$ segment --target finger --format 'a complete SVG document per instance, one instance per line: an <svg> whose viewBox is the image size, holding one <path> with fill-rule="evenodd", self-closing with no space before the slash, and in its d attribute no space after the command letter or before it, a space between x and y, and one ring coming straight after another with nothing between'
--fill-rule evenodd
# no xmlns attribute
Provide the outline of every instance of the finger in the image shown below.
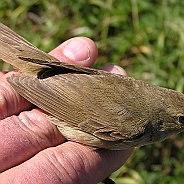
<svg viewBox="0 0 184 184"><path fill-rule="evenodd" d="M0 172L19 164L23 162L33 156L40 151L46 148L54 146L63 143L65 139L56 127L56 126L49 122L48 121L46 115L38 109L33 109L35 110L22 112L19 116L12 116L0 121L0 149L1 147L0 156Z"/></svg>
<svg viewBox="0 0 184 184"><path fill-rule="evenodd" d="M32 108L34 106L26 100L17 93L15 91L10 85L7 81L6 78L10 76L16 72L10 72L5 74L0 77L0 120L1 120L11 115L19 114L20 112L24 110L28 110Z"/></svg>
<svg viewBox="0 0 184 184"><path fill-rule="evenodd" d="M39 153L31 159L24 163L5 172L0 175L0 182L15 183L24 183L26 180L26 183L39 183L38 181L49 184L54 183L61 183L59 182L70 184L76 183L85 184L96 183L101 181L111 173L117 169L125 162L132 152L132 149L120 151L113 151L103 150L103 149L95 151L85 146L72 142L68 142L53 148L46 149Z"/></svg>
<svg viewBox="0 0 184 184"><path fill-rule="evenodd" d="M7 72L0 72L0 77L4 76Z"/></svg>
<svg viewBox="0 0 184 184"><path fill-rule="evenodd" d="M94 63L96 59L98 54L98 50L95 44L91 39L84 37L77 37L68 40L50 52L49 54L53 56L62 62L73 63L71 64L76 64L89 67L90 66Z"/></svg>

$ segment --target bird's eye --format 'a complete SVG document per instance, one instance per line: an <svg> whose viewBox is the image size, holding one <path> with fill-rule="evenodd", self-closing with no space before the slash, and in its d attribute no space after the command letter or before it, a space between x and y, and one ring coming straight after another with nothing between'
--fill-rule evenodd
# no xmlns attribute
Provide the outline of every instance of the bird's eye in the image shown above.
<svg viewBox="0 0 184 184"><path fill-rule="evenodd" d="M178 120L179 122L184 124L184 116L178 116Z"/></svg>

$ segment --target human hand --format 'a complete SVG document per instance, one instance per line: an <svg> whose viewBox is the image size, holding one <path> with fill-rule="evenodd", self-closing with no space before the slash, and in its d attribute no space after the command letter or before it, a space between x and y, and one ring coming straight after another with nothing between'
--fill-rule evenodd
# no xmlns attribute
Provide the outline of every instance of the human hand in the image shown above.
<svg viewBox="0 0 184 184"><path fill-rule="evenodd" d="M133 151L132 149L120 151L112 151L103 149L95 150L81 144L65 140L65 139L56 127L56 126L49 122L43 112L39 109L34 107L33 105L16 93L6 80L7 77L16 72L2 73L0 75L0 147L0 172L2 172L0 176L0 183L28 183L45 183L49 184L62 183L81 183L96 183L103 180L105 178L112 172L118 169L123 164ZM97 49L94 43L90 40L86 38L74 38L66 42L65 42L49 53L56 58L65 62L86 66L90 66L95 62L97 55ZM108 66L103 68L108 71L125 75L125 71L119 67Z"/></svg>

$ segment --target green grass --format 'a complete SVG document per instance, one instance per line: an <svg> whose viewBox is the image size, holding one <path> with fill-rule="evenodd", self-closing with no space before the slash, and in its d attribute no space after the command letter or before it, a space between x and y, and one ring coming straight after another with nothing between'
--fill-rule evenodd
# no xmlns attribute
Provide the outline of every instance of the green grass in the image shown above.
<svg viewBox="0 0 184 184"><path fill-rule="evenodd" d="M105 64L113 63L124 67L130 76L146 81L153 84L174 89L184 93L184 10L184 1L174 0L153 1L149 0L132 0L128 1L116 0L107 0L103 1L99 0L73 0L63 1L55 0L51 1L45 0L31 0L33 1L17 0L13 1L9 0L1 0L0 7L0 21L8 26L24 37L42 50L48 52L65 40L77 36L86 36L93 39L97 44L99 51L99 56L97 62L94 67L99 68ZM156 184L154 183L167 184L183 183L184 167L184 142L184 134L180 134L172 137L164 142L138 148L126 164L115 173L112 174L112 177L117 183ZM8 69L7 64L2 67Z"/></svg>

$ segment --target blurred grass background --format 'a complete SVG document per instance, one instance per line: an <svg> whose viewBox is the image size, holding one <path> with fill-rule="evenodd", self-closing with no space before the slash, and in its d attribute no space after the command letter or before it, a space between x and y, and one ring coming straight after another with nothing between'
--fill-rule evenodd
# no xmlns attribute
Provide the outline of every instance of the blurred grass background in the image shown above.
<svg viewBox="0 0 184 184"><path fill-rule="evenodd" d="M55 0L33 0L29 1L21 0L1 0L0 7L0 21L24 37L43 51L48 52L64 41L72 37L79 36L86 36L94 40L98 47L99 51L99 56L97 62L94 67L99 68L106 64L112 63L124 67L129 75L153 84L174 89L184 93L184 10L184 1L176 0L132 0L128 1L116 0L69 0L65 1ZM137 148L134 154L123 167L110 176L118 184L177 184L184 183L184 134L173 135L170 139L163 142ZM2 63L1 68L7 70L9 69L9 65Z"/></svg>

